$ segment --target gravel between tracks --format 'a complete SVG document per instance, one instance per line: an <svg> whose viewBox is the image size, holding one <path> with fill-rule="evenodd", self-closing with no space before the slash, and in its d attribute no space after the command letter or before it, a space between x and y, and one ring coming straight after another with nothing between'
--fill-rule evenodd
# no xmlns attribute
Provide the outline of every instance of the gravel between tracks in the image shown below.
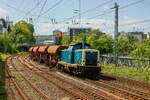
<svg viewBox="0 0 150 100"><path fill-rule="evenodd" d="M91 80L84 78L80 78L72 76L63 72L60 72L54 69L50 69L44 65L42 65L36 62L30 60L29 56L25 58L20 56L20 57L14 57L12 61L15 65L16 69L11 66L9 69L12 73L15 78L15 79L19 84L24 92L26 92L28 96L32 100L33 100L34 97L34 100L45 100L39 96L38 92L36 93L30 85L27 85L26 81L21 77L19 73L21 73L36 86L36 87L53 100L76 100L72 94L67 93L61 89L57 85L53 84L53 82L56 83L62 86L67 89L71 90L73 92L78 93L83 96L88 97L88 100L94 100L99 99L97 100L101 99L97 97L98 96L92 93L97 93L103 95L105 95L108 100L109 97L109 100L124 99L122 98L129 100L150 100L149 95L150 93L148 88L148 90L144 90L146 86L145 85L143 90L142 87L143 86L139 86L132 84L130 86L129 82L122 79L111 80L101 79L98 81ZM116 92L115 87L117 90L117 83L118 85L118 90L119 88L123 89L123 91L132 89L133 93L136 91L137 92L139 91L138 95L143 95L140 93L145 93L145 97L142 99L136 98L131 96L127 97L125 97L129 95L122 92ZM9 100L14 100L12 99L19 100L20 100L19 96L15 90L14 92L15 87L9 83L8 85L7 83ZM34 72L33 70L36 70L36 72L41 74L45 77L52 81L52 83L47 81ZM24 62L33 64L35 66L31 66L30 65L31 69L29 68L21 62L24 61ZM41 70L37 70L31 67L35 67ZM9 78L7 78L7 81L10 82ZM19 58L22 60L21 61L17 58ZM144 99L144 98L148 98L149 99ZM132 83L131 80L130 83Z"/></svg>
<svg viewBox="0 0 150 100"><path fill-rule="evenodd" d="M58 98L58 100L62 98L69 97L67 98L71 97L62 91L57 87L50 83L46 81L42 78L38 76L35 74L31 74L32 72L27 69L24 65L22 65L24 69L24 73L28 78L28 79L32 81L32 83L33 83L39 88L44 91L44 93L48 95L51 99L52 100L57 100ZM18 62L18 63L21 67L21 63L19 63L21 62L15 61Z"/></svg>
<svg viewBox="0 0 150 100"><path fill-rule="evenodd" d="M139 85L140 83L134 83L134 81L127 79L127 82L126 79L124 79L118 78L120 79L110 80L102 79L99 81L96 82L100 84L96 84L94 81L89 83L89 80L87 83L87 78L85 82L85 79L84 82L88 84L92 83L91 86L95 86L99 88L99 89L103 89L110 92L122 97L126 98L127 99L135 99L135 100L141 98L143 100L148 100L150 99L150 95L149 88L145 89L146 88L145 84L144 86L141 86ZM40 65L37 63L28 59L29 62L30 60L30 62L38 67L44 68L45 65ZM84 79L78 79L80 78L73 77L73 79L76 79L80 81L78 82L82 82L83 80ZM62 75L62 72L60 77L64 75L64 74L68 76L66 77L71 77L64 73ZM147 85L146 83L147 87L150 87ZM114 89L112 88L116 88L116 90ZM142 88L145 87L144 89ZM117 92L115 91L118 90ZM139 84L137 85L135 84ZM119 92L120 90L120 94ZM122 92L123 91L125 92ZM138 97L139 95L139 98Z"/></svg>

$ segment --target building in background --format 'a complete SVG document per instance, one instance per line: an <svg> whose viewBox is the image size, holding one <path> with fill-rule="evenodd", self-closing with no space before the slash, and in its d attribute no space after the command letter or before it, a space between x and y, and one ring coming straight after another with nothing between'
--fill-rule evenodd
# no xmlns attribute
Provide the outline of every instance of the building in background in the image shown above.
<svg viewBox="0 0 150 100"><path fill-rule="evenodd" d="M0 32L5 33L9 32L10 31L10 27L13 25L13 21L9 21L9 19L10 18L6 17L6 20L2 18L0 20Z"/></svg>
<svg viewBox="0 0 150 100"><path fill-rule="evenodd" d="M37 35L36 37L35 35L36 43L37 44L45 44L50 45L54 44L54 36L52 35Z"/></svg>
<svg viewBox="0 0 150 100"><path fill-rule="evenodd" d="M54 30L53 32L54 40L55 44L60 44L62 38L66 36L67 36L67 32L63 32L59 30Z"/></svg>
<svg viewBox="0 0 150 100"><path fill-rule="evenodd" d="M148 38L147 37L147 34L144 34L144 32L120 32L119 35L126 36L130 34L137 38L141 43L144 39Z"/></svg>
<svg viewBox="0 0 150 100"><path fill-rule="evenodd" d="M60 44L60 40L61 42L60 38L62 31L58 30L55 30L53 31L54 41L55 44Z"/></svg>
<svg viewBox="0 0 150 100"><path fill-rule="evenodd" d="M0 23L0 32L3 32L3 24L1 20Z"/></svg>
<svg viewBox="0 0 150 100"><path fill-rule="evenodd" d="M79 28L80 27L76 28L73 28L69 27L68 30L68 34L71 39L72 37L81 33L87 33L92 30L90 29L92 28L81 28L83 27Z"/></svg>

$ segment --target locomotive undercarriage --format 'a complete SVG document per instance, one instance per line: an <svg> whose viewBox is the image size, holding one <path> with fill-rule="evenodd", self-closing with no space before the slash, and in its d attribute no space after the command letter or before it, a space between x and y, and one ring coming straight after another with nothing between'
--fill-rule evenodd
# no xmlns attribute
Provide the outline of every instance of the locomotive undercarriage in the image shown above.
<svg viewBox="0 0 150 100"><path fill-rule="evenodd" d="M86 77L90 77L93 76L91 77L99 76L100 75L100 71L101 71L100 67L90 66L80 66L76 64L65 64L61 62L58 63L56 68L60 70L62 70L66 72L68 72L74 75Z"/></svg>

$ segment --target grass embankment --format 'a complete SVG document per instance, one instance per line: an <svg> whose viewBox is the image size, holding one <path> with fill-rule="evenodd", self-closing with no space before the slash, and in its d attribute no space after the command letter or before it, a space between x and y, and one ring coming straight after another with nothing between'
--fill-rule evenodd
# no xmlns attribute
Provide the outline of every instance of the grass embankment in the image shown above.
<svg viewBox="0 0 150 100"><path fill-rule="evenodd" d="M131 78L131 79L140 80L150 83L150 66L148 67L137 67L139 68L135 67L125 67L127 66L121 67L117 67L114 65L104 65L102 69L103 73L105 73L111 75L122 77Z"/></svg>
<svg viewBox="0 0 150 100"><path fill-rule="evenodd" d="M5 85L5 59L10 55L8 54L1 54L0 52L0 100L7 100L6 88Z"/></svg>

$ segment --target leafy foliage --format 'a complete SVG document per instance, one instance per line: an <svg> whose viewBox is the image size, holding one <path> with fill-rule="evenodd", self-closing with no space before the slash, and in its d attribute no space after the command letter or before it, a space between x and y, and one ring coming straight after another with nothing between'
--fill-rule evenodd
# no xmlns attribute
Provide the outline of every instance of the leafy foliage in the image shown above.
<svg viewBox="0 0 150 100"><path fill-rule="evenodd" d="M74 36L71 43L73 44L77 43L82 42L86 43L86 39L87 35L86 34L88 33L81 33L78 35Z"/></svg>
<svg viewBox="0 0 150 100"><path fill-rule="evenodd" d="M17 52L15 45L12 40L11 36L9 34L5 36L4 35L0 35L0 52L1 52L5 53L3 52L7 53L5 52L13 53ZM4 47L8 48L7 49L7 50L6 52Z"/></svg>
<svg viewBox="0 0 150 100"><path fill-rule="evenodd" d="M35 43L35 39L33 35L34 29L33 25L30 24L24 21L20 21L16 23L12 28L12 32L11 32L13 36L14 42L21 44L24 43L31 43L31 44Z"/></svg>
<svg viewBox="0 0 150 100"><path fill-rule="evenodd" d="M24 21L20 21L18 22L8 30L8 33L1 33L0 38L0 52L5 53L16 53L18 51L18 47L22 45L23 44L33 44L35 43L35 39L33 35L34 29L33 25L30 24ZM4 25L6 24L6 23L4 19L0 19L0 22L1 20Z"/></svg>
<svg viewBox="0 0 150 100"><path fill-rule="evenodd" d="M136 49L132 51L131 55L136 58L143 59L141 58L146 58L150 59L150 39L148 39L144 41L144 43L138 45Z"/></svg>
<svg viewBox="0 0 150 100"><path fill-rule="evenodd" d="M80 33L80 34L73 37L72 40L68 37L66 37L62 38L61 44L66 45L82 42L90 44L92 48L97 49L100 51L100 54L111 54L113 53L113 49L114 43L116 43L117 49L117 54L120 56L130 56L130 55L136 58L141 58L141 57L145 58L150 58L150 39L145 40L144 43L142 43L134 36L130 34L124 36L122 35L119 36L115 42L111 35L109 35L104 33L97 29L95 30L93 30L88 33Z"/></svg>
<svg viewBox="0 0 150 100"><path fill-rule="evenodd" d="M71 42L71 41L70 37L66 36L62 38L61 43L63 45L64 45L68 46Z"/></svg>
<svg viewBox="0 0 150 100"><path fill-rule="evenodd" d="M97 29L95 30L93 30L88 33L81 33L77 35L72 38L72 42L71 39L68 37L64 37L61 42L61 44L66 45L73 44L81 42L87 43L91 45L91 47L99 50L101 54L110 53L114 52L113 51L113 40L111 36L107 35L99 30Z"/></svg>
<svg viewBox="0 0 150 100"><path fill-rule="evenodd" d="M125 36L119 36L116 43L117 47L118 56L119 55L129 55L136 47L136 43L138 43L138 39L132 35L129 35Z"/></svg>
<svg viewBox="0 0 150 100"><path fill-rule="evenodd" d="M106 54L114 52L113 51L113 40L111 36L107 35L105 35L101 36L98 40L96 40L94 44L95 44L94 47L100 51L100 54Z"/></svg>
<svg viewBox="0 0 150 100"><path fill-rule="evenodd" d="M137 66L137 68L133 67L128 68L130 67L126 67L120 66L122 67L117 67L114 65L104 65L102 69L103 73L106 73L112 75L123 77L131 78L139 80L143 80L149 82L150 82L150 69L148 66L147 68L141 67L138 68Z"/></svg>

